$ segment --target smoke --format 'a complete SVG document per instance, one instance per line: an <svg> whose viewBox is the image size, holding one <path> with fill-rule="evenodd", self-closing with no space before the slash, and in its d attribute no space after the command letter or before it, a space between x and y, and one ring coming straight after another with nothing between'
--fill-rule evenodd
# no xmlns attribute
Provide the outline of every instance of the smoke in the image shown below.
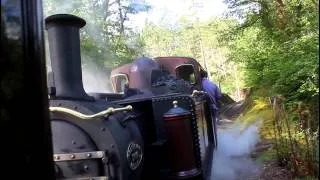
<svg viewBox="0 0 320 180"><path fill-rule="evenodd" d="M105 72L100 69L96 64L91 63L87 63L82 66L82 74L83 84L84 88L87 93L94 93L92 92L99 93L108 93L112 92L112 90L110 82L110 78L109 76L110 72Z"/></svg>
<svg viewBox="0 0 320 180"><path fill-rule="evenodd" d="M218 129L217 133L218 137L218 147L213 156L213 164L211 174L211 180L239 180L251 175L258 170L258 166L255 163L250 157L250 153L254 150L256 144L260 139L258 134L260 125L260 121L256 121L258 122L242 130L240 124L234 124L231 128L227 129Z"/></svg>

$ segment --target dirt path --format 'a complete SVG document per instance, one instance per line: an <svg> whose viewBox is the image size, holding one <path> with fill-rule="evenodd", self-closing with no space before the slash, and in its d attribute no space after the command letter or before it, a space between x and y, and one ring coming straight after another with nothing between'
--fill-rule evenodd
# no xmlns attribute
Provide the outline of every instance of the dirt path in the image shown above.
<svg viewBox="0 0 320 180"><path fill-rule="evenodd" d="M275 159L269 160L267 160L261 163L257 162L257 160L262 153L266 151L270 148L272 148L272 144L268 142L264 141L260 141L256 146L256 148L251 154L252 159L259 165L259 168L257 172L251 176L246 179L272 180L289 180L293 179L289 170L284 167L279 166L279 165Z"/></svg>

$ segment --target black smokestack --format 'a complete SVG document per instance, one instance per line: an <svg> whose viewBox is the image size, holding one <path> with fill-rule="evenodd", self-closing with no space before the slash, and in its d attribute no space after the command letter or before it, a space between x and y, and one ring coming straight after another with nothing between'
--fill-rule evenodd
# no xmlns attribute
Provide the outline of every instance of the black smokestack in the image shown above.
<svg viewBox="0 0 320 180"><path fill-rule="evenodd" d="M80 45L80 36L79 32L80 28L84 27L86 23L83 19L73 15L65 14L57 14L47 17L45 20L46 29L48 32L48 36L50 53L51 63L54 80L55 87L56 91L56 98L70 99L77 100L92 100L93 98L87 95L83 87L81 66Z"/></svg>

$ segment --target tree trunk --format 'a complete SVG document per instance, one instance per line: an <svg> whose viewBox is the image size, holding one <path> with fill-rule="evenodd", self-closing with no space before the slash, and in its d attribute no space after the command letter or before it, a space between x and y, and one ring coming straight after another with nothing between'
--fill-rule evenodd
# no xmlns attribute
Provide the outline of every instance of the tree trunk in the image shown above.
<svg viewBox="0 0 320 180"><path fill-rule="evenodd" d="M207 71L208 75L208 79L212 78L211 77L210 69L209 71L208 68L208 64L206 60L204 50L201 36L200 31L198 28L198 35L200 44L201 54L205 70Z"/></svg>
<svg viewBox="0 0 320 180"><path fill-rule="evenodd" d="M276 6L277 10L278 26L279 29L284 29L286 25L285 9L285 6L283 1L282 0L278 0L275 2L277 2Z"/></svg>
<svg viewBox="0 0 320 180"><path fill-rule="evenodd" d="M125 19L123 14L120 0L117 0L118 8L119 12L120 26L119 32L122 36L124 33L124 23Z"/></svg>

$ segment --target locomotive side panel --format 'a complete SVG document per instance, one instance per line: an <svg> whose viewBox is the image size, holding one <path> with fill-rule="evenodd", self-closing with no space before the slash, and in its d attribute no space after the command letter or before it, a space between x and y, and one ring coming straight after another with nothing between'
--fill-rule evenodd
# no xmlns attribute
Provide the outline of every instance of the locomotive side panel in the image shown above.
<svg viewBox="0 0 320 180"><path fill-rule="evenodd" d="M155 96L150 99L144 101L144 106L141 100L135 99L136 103L133 103L132 100L123 100L113 102L118 104L123 105L131 104L136 111L143 112L141 119L144 119L143 123L148 130L145 132L144 137L150 134L153 138L149 138L149 142L145 144L145 160L144 169L145 175L144 173L145 179L159 177L155 179L165 179L168 177L170 170L170 157L168 153L168 140L167 131L165 127L163 116L172 106L173 101L179 101L179 107L183 108L191 112L191 119L190 124L192 128L192 143L195 150L194 152L194 156L196 160L196 167L202 169L212 165L210 164L204 164L208 162L202 162L201 148L199 140L199 135L203 139L203 134L199 133L205 130L198 127L198 119L196 111L195 99L191 98L191 96L186 94L174 94L168 94L159 96ZM204 146L204 152L209 150ZM179 129L176 129L177 133L179 133ZM213 136L208 134L207 136ZM182 148L181 151L185 151ZM204 158L205 153L203 153ZM150 124L147 126L145 125Z"/></svg>
<svg viewBox="0 0 320 180"><path fill-rule="evenodd" d="M198 130L199 136L199 141L201 152L201 160L203 165L202 169L205 176L209 175L211 167L212 153L215 148L215 135L213 131L214 127L212 122L211 117L208 113L210 113L206 107L207 100L206 102L204 99L196 102L196 107L197 123L199 131Z"/></svg>
<svg viewBox="0 0 320 180"><path fill-rule="evenodd" d="M60 176L64 178L87 177L99 177L103 176L114 179L140 179L140 175L144 162L144 142L138 124L139 119L133 113L125 112L112 114L106 117L90 119L82 119L72 114L61 111L53 111L51 114L52 127L53 131L54 160L57 161L56 165ZM97 102L94 104L86 102L80 102L76 103L72 101L55 100L50 102L50 107L57 107L71 109L77 109L77 112L85 114L94 114L110 107L109 106L101 107L97 107ZM93 146L88 146L88 140L84 138L79 138L86 135L92 139L92 144L96 144L96 149L87 149ZM75 130L69 128L71 124L79 129L78 134L84 134L81 136L71 132ZM100 158L93 156L88 158L87 154L94 154L97 153L104 153ZM64 156L72 157L61 164L61 159L55 158ZM88 161L91 158L95 158L95 162L99 165L90 165ZM80 158L84 155L88 159L77 159L78 155ZM92 169L96 170L93 172L89 171ZM62 120L65 123L61 125ZM115 104L113 108L117 107Z"/></svg>

